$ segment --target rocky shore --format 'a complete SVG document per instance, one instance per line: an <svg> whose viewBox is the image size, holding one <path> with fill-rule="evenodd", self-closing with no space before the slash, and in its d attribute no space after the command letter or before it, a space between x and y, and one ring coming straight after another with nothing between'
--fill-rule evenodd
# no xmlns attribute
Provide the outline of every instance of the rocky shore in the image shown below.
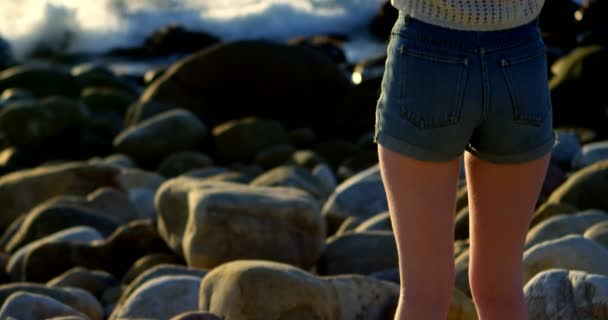
<svg viewBox="0 0 608 320"><path fill-rule="evenodd" d="M392 320L400 291L397 252L373 138L375 104L379 94L383 57L349 66L339 44L347 39L337 35L295 39L287 43L256 40L223 41L171 25L147 39L141 48L121 48L107 54L134 57L189 53L166 69L155 70L136 78L119 74L102 63L35 63L15 60L8 43L0 42L0 319L124 320L128 319L285 320ZM608 319L608 138L604 73L608 73L607 26L603 2L591 1L582 9L564 0L548 0L540 19L550 63L554 121L560 143L553 150L552 159L526 240L523 287L533 320ZM458 191L454 238L456 279L449 320L477 320L468 282L468 221L467 188L463 168ZM381 38L387 38L395 15L387 4L369 28ZM568 23L555 23L567 15Z"/></svg>

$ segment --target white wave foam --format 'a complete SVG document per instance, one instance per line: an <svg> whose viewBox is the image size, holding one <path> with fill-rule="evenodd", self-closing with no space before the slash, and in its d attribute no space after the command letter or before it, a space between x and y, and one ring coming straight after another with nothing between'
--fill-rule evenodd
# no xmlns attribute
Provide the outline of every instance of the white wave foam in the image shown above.
<svg viewBox="0 0 608 320"><path fill-rule="evenodd" d="M17 57L23 57L34 48L41 44L55 50L70 52L84 52L99 53L113 48L139 45L151 32L170 23L179 23L192 30L205 31L226 40L259 38L283 40L299 35L310 35L324 33L343 33L350 34L366 26L385 0L0 0L0 35L10 42Z"/></svg>

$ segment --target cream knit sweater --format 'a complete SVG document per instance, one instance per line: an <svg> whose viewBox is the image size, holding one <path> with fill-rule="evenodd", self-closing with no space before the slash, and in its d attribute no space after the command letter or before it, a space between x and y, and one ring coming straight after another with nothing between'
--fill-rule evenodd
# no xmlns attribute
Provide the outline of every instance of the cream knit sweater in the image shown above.
<svg viewBox="0 0 608 320"><path fill-rule="evenodd" d="M538 16L544 4L544 0L391 0L392 5L396 8L412 17L428 23L454 29L484 31L507 29L528 23Z"/></svg>

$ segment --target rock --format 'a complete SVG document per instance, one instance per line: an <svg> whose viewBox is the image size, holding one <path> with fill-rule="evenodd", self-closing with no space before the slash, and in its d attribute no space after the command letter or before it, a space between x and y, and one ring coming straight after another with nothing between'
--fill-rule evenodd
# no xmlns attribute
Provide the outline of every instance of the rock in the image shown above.
<svg viewBox="0 0 608 320"><path fill-rule="evenodd" d="M96 230L90 227L84 226L76 226L52 234L32 242L28 243L19 249L11 256L5 269L13 281L21 281L25 280L22 271L27 254L36 248L48 243L57 242L81 242L90 243L97 240L103 240L103 236Z"/></svg>
<svg viewBox="0 0 608 320"><path fill-rule="evenodd" d="M309 47L320 51L328 55L334 62L339 64L346 63L346 57L343 49L342 44L346 40L344 36L338 36L316 35L310 37L300 36L290 39L287 43L291 45Z"/></svg>
<svg viewBox="0 0 608 320"><path fill-rule="evenodd" d="M7 305L11 296L12 295L20 292L30 294L41 295L46 296L72 308L85 315L91 320L101 320L103 315L102 307L96 299L91 294L84 290L76 288L52 288L44 285L31 283L13 283L0 286L0 305ZM2 319L6 318L0 317Z"/></svg>
<svg viewBox="0 0 608 320"><path fill-rule="evenodd" d="M73 77L80 83L83 88L90 87L99 87L110 88L123 91L130 94L139 95L139 89L132 83L118 76L109 68L103 64L93 63L86 63L84 64L78 65L72 68L70 72Z"/></svg>
<svg viewBox="0 0 608 320"><path fill-rule="evenodd" d="M123 190L142 189L148 189L155 190L159 188L166 180L165 178L156 173L135 168L125 169L121 170L119 175L115 178L119 187Z"/></svg>
<svg viewBox="0 0 608 320"><path fill-rule="evenodd" d="M455 259L455 287L467 295L467 296L472 297L469 280L469 257L470 252L468 248L462 251Z"/></svg>
<svg viewBox="0 0 608 320"><path fill-rule="evenodd" d="M121 56L125 55L129 57L138 58L145 58L163 56L169 56L177 54L187 54L195 52L211 46L221 41L216 37L207 33L189 30L178 24L169 24L156 30L145 39L141 47L111 50L110 55L115 56Z"/></svg>
<svg viewBox="0 0 608 320"><path fill-rule="evenodd" d="M159 208L159 230L168 243L173 243L177 239L182 239L183 254L189 266L204 268L212 268L222 263L236 259L251 258L280 261L307 268L315 262L323 249L326 230L318 202L305 192L297 189L284 187L257 187L226 183L213 183L203 187L196 187L187 192L187 203L179 205L177 209L187 208L186 217L182 213L179 221L175 211L165 211ZM173 216L169 221L168 214Z"/></svg>
<svg viewBox="0 0 608 320"><path fill-rule="evenodd" d="M297 189L281 187L256 187L223 182L213 182L189 178L178 178L167 181L159 190L156 197L156 207L159 214L158 226L160 234L175 252L182 253L189 265L202 268L211 268L221 263L235 259L252 256L287 262L308 267L317 259L323 249L325 233L325 226L321 217L318 203L306 193Z"/></svg>
<svg viewBox="0 0 608 320"><path fill-rule="evenodd" d="M332 190L327 187L307 170L296 166L279 166L264 173L253 180L249 185L261 187L293 187L307 192L323 203L328 198L332 191Z"/></svg>
<svg viewBox="0 0 608 320"><path fill-rule="evenodd" d="M312 171L312 175L318 179L326 188L330 190L334 190L338 185L337 178L332 169L328 165L324 164L319 164L314 167Z"/></svg>
<svg viewBox="0 0 608 320"><path fill-rule="evenodd" d="M525 296L530 319L546 320L585 319L608 319L608 277L602 275L589 273L577 270L551 269L537 274L524 287Z"/></svg>
<svg viewBox="0 0 608 320"><path fill-rule="evenodd" d="M119 168L135 168L136 166L135 162L128 156L123 154L112 154L102 159L101 162L102 163L115 166Z"/></svg>
<svg viewBox="0 0 608 320"><path fill-rule="evenodd" d="M28 211L38 204L53 197L65 194L80 195L85 195L101 186L115 186L114 180L118 172L116 168L110 166L81 163L77 162L57 165L49 165L8 174L0 177L0 201L3 205L0 214L0 229L4 229L20 214Z"/></svg>
<svg viewBox="0 0 608 320"><path fill-rule="evenodd" d="M81 86L77 79L59 67L52 67L32 65L19 65L0 72L0 92L8 88L21 88L29 90L37 97L44 97L53 95L77 98L80 94Z"/></svg>
<svg viewBox="0 0 608 320"><path fill-rule="evenodd" d="M352 232L348 232L328 238L326 244L326 248L317 264L317 269L320 275L334 275L350 273L354 273L368 275L374 272L399 266L397 248L393 233L388 231L362 231L356 233Z"/></svg>
<svg viewBox="0 0 608 320"><path fill-rule="evenodd" d="M179 257L174 254L157 253L144 256L140 258L136 261L134 263L124 276L122 280L125 283L130 283L134 280L141 274L152 268L157 265L165 264L169 264L182 265L186 263Z"/></svg>
<svg viewBox="0 0 608 320"><path fill-rule="evenodd" d="M59 243L48 243L33 250L27 255L23 270L26 281L45 282L76 266L80 266L89 269L106 271L118 278L122 277L139 257L153 253L169 253L170 251L158 235L153 221L147 220L141 220L124 225L119 228L110 236L103 241L97 241L91 244L57 242ZM51 257L64 257L61 259L55 259ZM45 268L40 268L40 265L45 265Z"/></svg>
<svg viewBox="0 0 608 320"><path fill-rule="evenodd" d="M254 162L261 167L265 169L270 169L284 164L291 158L292 154L296 152L296 148L289 144L280 144L267 147L263 149L255 154Z"/></svg>
<svg viewBox="0 0 608 320"><path fill-rule="evenodd" d="M608 160L603 160L581 169L570 175L566 181L552 193L547 202L551 202L566 203L582 210L589 209L598 209L608 211L608 199L603 192L608 186Z"/></svg>
<svg viewBox="0 0 608 320"><path fill-rule="evenodd" d="M594 241L608 249L608 221L602 221L592 225L586 230L583 235L586 238Z"/></svg>
<svg viewBox="0 0 608 320"><path fill-rule="evenodd" d="M201 282L201 278L194 276L188 276L181 275L177 276L163 276L147 281L134 291L120 307L115 309L109 319L130 318L155 318L168 319L181 313L198 309L199 295L199 289Z"/></svg>
<svg viewBox="0 0 608 320"><path fill-rule="evenodd" d="M51 287L71 287L80 288L87 291L99 299L105 290L120 284L119 280L107 272L100 270L90 270L80 267L75 267L56 277L47 282L47 285Z"/></svg>
<svg viewBox="0 0 608 320"><path fill-rule="evenodd" d="M339 66L326 55L314 49L273 42L250 40L238 40L225 42L189 56L174 64L161 79L149 86L131 112L131 125L155 114L160 110L167 110L169 106L179 106L194 112L211 127L230 120L250 116L276 119L290 128L310 127L322 135L339 134L335 129L335 118L339 115L334 111L350 85ZM239 88L239 93L235 95L234 88ZM238 78L229 75L234 74L241 74ZM242 59L245 54L252 59ZM298 77L288 76L298 73Z"/></svg>
<svg viewBox="0 0 608 320"><path fill-rule="evenodd" d="M325 159L313 150L298 150L292 155L290 160L286 163L287 165L292 164L311 170L313 170L316 166L320 164L324 164L329 165L328 159Z"/></svg>
<svg viewBox="0 0 608 320"><path fill-rule="evenodd" d="M159 159L172 153L190 150L195 148L200 143L207 133L207 127L192 113L186 110L180 109L176 109L158 115L148 119L124 131L117 136L113 143L117 151L128 155L136 160L144 162L150 159ZM174 129L179 127L179 131Z"/></svg>
<svg viewBox="0 0 608 320"><path fill-rule="evenodd" d="M565 168L569 168L574 167L578 169L582 167L575 167L574 164L575 157L580 153L581 143L577 135L571 132L560 130L556 130L558 137L559 143L553 148L551 157L552 161L557 162L561 167Z"/></svg>
<svg viewBox="0 0 608 320"><path fill-rule="evenodd" d="M524 284L541 271L547 270L553 268L575 269L587 272L608 275L608 251L602 246L591 240L587 239L580 235L568 235L561 238L542 242L528 249L524 253L523 261L524 267Z"/></svg>
<svg viewBox="0 0 608 320"><path fill-rule="evenodd" d="M19 88L11 88L4 90L0 96L0 103L8 103L20 101L30 101L35 100L35 98L31 92L27 90Z"/></svg>
<svg viewBox="0 0 608 320"><path fill-rule="evenodd" d="M573 160L572 166L575 168L582 168L590 165L599 161L608 159L608 140L603 140L590 143L583 145Z"/></svg>
<svg viewBox="0 0 608 320"><path fill-rule="evenodd" d="M379 230L384 231L392 231L392 226L390 214L387 210L386 212L380 213L367 219L362 222L355 228L355 232L362 232Z"/></svg>
<svg viewBox="0 0 608 320"><path fill-rule="evenodd" d="M85 199L85 206L102 213L104 215L116 220L121 224L125 224L135 220L148 218L148 215L142 215L129 197L129 194L116 188L112 188L104 187L105 188L100 188L87 195Z"/></svg>
<svg viewBox="0 0 608 320"><path fill-rule="evenodd" d="M352 142L348 140L338 139L333 139L331 140L325 140L320 142L314 147L314 151L319 154L323 158L328 160L330 165L334 167L338 167L341 163L349 157L355 154L358 150L356 145Z"/></svg>
<svg viewBox="0 0 608 320"><path fill-rule="evenodd" d="M325 203L322 210L328 222L330 233L331 235L333 232L346 217L353 215L365 219L369 218L377 214L388 210L388 206L379 166L375 165L342 182Z"/></svg>
<svg viewBox="0 0 608 320"><path fill-rule="evenodd" d="M4 134L10 145L20 147L25 147L40 146L46 143L53 143L59 139L64 139L63 143L68 143L73 146L79 142L79 136L70 136L82 132L82 126L87 124L90 116L90 112L85 105L75 100L59 97L50 97L41 100L25 101L20 101L9 104L0 112L0 126Z"/></svg>
<svg viewBox="0 0 608 320"><path fill-rule="evenodd" d="M608 221L608 214L600 210L587 210L575 214L567 215L558 215L543 221L528 231L525 246L526 249L544 241L559 238L569 234L577 234L582 235L588 228L597 223L603 221Z"/></svg>
<svg viewBox="0 0 608 320"><path fill-rule="evenodd" d="M534 227L541 222L555 216L565 214L571 214L576 213L582 211L577 208L567 203L544 202L543 204L536 209L531 219L530 228Z"/></svg>
<svg viewBox="0 0 608 320"><path fill-rule="evenodd" d="M535 205L535 209L536 208L543 204L553 191L566 181L568 177L566 172L563 171L558 165L553 162L550 162L546 172L545 178L541 189L540 194Z"/></svg>
<svg viewBox="0 0 608 320"><path fill-rule="evenodd" d="M227 319L330 319L389 319L396 309L400 286L389 282L359 275L346 275L330 277L317 277L292 265L264 260L239 260L226 263L213 269L203 278L200 288L199 310L211 312Z"/></svg>
<svg viewBox="0 0 608 320"><path fill-rule="evenodd" d="M157 170L158 173L168 178L172 178L192 170L209 167L213 165L213 159L206 155L201 153L185 151L173 154L164 159Z"/></svg>
<svg viewBox="0 0 608 320"><path fill-rule="evenodd" d="M126 111L129 105L135 102L138 98L132 93L127 91L105 87L88 87L83 89L81 95L81 101L93 112L103 113L106 112L114 112L119 114L122 116Z"/></svg>
<svg viewBox="0 0 608 320"><path fill-rule="evenodd" d="M218 157L228 162L234 162L238 161L249 162L254 159L259 150L278 145L290 144L289 131L279 122L275 120L251 117L246 118L232 120L221 124L213 128L212 133L213 138Z"/></svg>
<svg viewBox="0 0 608 320"><path fill-rule="evenodd" d="M164 276L194 276L202 279L208 271L206 270L191 268L179 265L163 264L158 264L160 265L153 266L144 271L131 281L125 289L120 295L119 304L121 304L137 289L143 284L151 280Z"/></svg>
<svg viewBox="0 0 608 320"><path fill-rule="evenodd" d="M357 227L359 225L366 220L353 216L349 216L343 221L336 232L332 234L331 235L336 235L340 235L350 231L354 231ZM330 234L327 235L330 236L330 235Z"/></svg>
<svg viewBox="0 0 608 320"><path fill-rule="evenodd" d="M375 165L379 162L378 157L378 153L377 146L374 148L368 147L361 149L357 151L352 155L344 159L339 165L337 171L338 176L342 179L347 179L355 174Z"/></svg>
<svg viewBox="0 0 608 320"><path fill-rule="evenodd" d="M608 72L608 49L599 45L587 45L574 48L554 63L561 66L555 70L554 75L549 82L554 111L554 127L581 127L593 129L601 136L606 136L607 132L605 124L606 118L605 107L602 101L605 88L595 80ZM572 106L580 106L573 109Z"/></svg>
<svg viewBox="0 0 608 320"><path fill-rule="evenodd" d="M181 314L171 319L172 320L221 320L223 319L211 313L205 312L187 312L182 314Z"/></svg>
<svg viewBox="0 0 608 320"><path fill-rule="evenodd" d="M80 312L56 300L44 295L24 292L16 292L7 298L5 303L0 310L0 319L34 320L47 319L51 317L66 316L74 316L84 320L86 316Z"/></svg>
<svg viewBox="0 0 608 320"><path fill-rule="evenodd" d="M455 227L454 232L454 236L456 240L463 240L469 238L469 211L468 207L464 207L464 208L457 212L454 223Z"/></svg>
<svg viewBox="0 0 608 320"><path fill-rule="evenodd" d="M68 203L61 203L61 199L50 199L33 208L27 215L19 228L6 247L7 252L14 252L25 245L33 241L40 239L53 233L58 232L71 227L82 226L87 226L93 228L101 233L104 237L110 235L119 225L118 221L109 217L100 214L96 211Z"/></svg>

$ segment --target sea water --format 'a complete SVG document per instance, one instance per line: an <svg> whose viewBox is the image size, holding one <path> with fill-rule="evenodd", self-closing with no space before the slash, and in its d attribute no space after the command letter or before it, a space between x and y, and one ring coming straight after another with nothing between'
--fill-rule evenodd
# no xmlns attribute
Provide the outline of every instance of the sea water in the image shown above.
<svg viewBox="0 0 608 320"><path fill-rule="evenodd" d="M385 0L0 0L0 35L11 44L14 54L19 58L23 58L36 47L42 45L60 52L93 54L106 52L111 49L137 46L154 31L170 23L178 23L191 30L203 31L225 40L246 39L265 39L283 41L298 36L335 33L348 35L354 41L348 48L347 58L354 60L378 50L379 44L369 39L368 28L370 22Z"/></svg>

